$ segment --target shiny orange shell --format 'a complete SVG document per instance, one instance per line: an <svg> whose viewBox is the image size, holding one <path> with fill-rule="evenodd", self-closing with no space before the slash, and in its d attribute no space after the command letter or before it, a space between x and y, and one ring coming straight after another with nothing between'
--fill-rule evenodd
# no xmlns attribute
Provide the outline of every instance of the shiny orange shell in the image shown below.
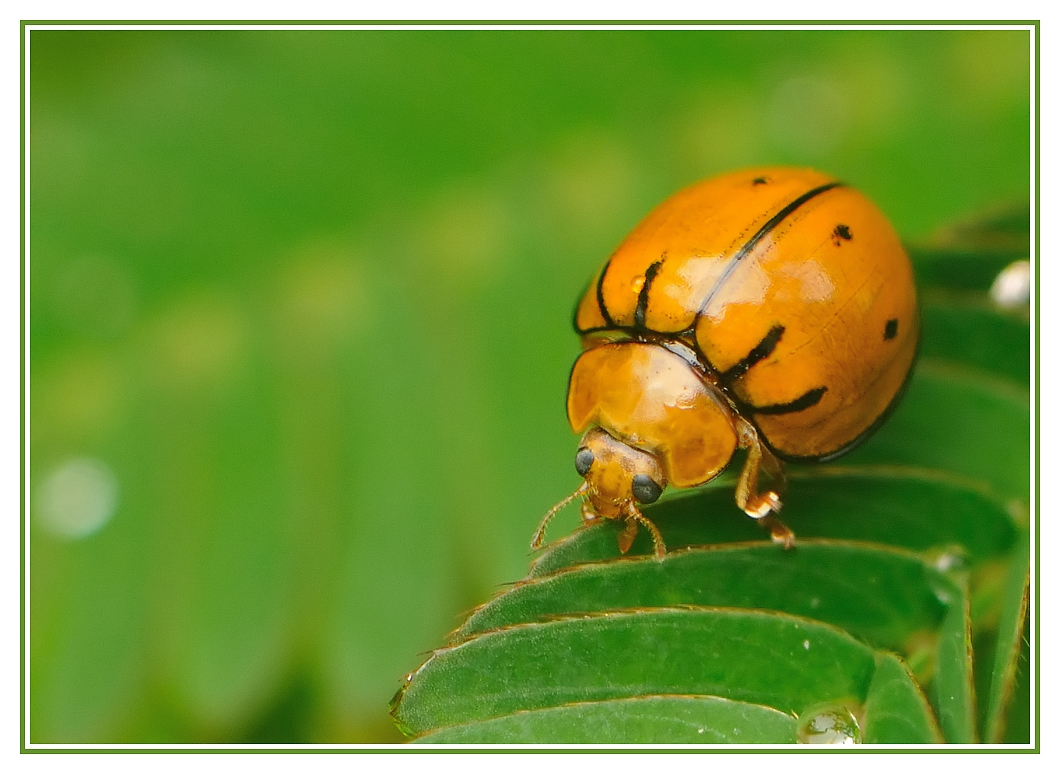
<svg viewBox="0 0 1060 774"><path fill-rule="evenodd" d="M770 448L784 459L828 460L848 450L873 431L899 394L914 361L919 331L918 306L911 265L892 226L867 198L831 177L808 169L766 168L741 171L705 181L677 193L651 212L625 239L592 280L576 311L575 326L587 349L622 339L685 346L694 352L695 371L722 391L738 414L754 423ZM575 431L584 430L593 420L579 392L587 388L572 382L567 407ZM631 430L627 425L618 434L629 442Z"/></svg>

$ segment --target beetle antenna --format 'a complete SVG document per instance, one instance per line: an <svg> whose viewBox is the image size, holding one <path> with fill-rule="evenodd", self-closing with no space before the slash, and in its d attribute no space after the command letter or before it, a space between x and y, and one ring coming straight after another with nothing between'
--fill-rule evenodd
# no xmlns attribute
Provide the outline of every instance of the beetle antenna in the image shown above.
<svg viewBox="0 0 1060 774"><path fill-rule="evenodd" d="M587 494L589 487L587 480L581 484L573 493L565 498L554 506L547 512L534 535L531 544L531 550L537 550L542 545L546 528L551 519L561 510L577 498Z"/></svg>

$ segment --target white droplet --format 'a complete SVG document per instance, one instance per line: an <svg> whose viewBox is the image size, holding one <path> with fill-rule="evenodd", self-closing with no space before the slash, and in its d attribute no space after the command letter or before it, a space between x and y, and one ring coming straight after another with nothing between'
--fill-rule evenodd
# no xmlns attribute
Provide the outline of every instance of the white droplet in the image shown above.
<svg viewBox="0 0 1060 774"><path fill-rule="evenodd" d="M116 478L110 468L100 460L89 458L74 458L63 463L46 477L40 490L37 512L42 526L55 535L69 539L80 539L92 534L100 529L111 519L116 508L118 497L118 486Z"/></svg>
<svg viewBox="0 0 1060 774"><path fill-rule="evenodd" d="M1019 260L1010 264L998 274L990 290L990 295L995 304L1004 308L1012 308L1024 305L1029 302L1031 291L1031 263L1026 260Z"/></svg>
<svg viewBox="0 0 1060 774"><path fill-rule="evenodd" d="M797 741L802 744L833 745L850 745L862 743L862 735L859 723L847 707L824 707L818 711L805 714L799 721L797 732Z"/></svg>
<svg viewBox="0 0 1060 774"><path fill-rule="evenodd" d="M948 553L942 553L937 558L934 563L935 568L941 572L948 572L961 564L961 558L955 555Z"/></svg>

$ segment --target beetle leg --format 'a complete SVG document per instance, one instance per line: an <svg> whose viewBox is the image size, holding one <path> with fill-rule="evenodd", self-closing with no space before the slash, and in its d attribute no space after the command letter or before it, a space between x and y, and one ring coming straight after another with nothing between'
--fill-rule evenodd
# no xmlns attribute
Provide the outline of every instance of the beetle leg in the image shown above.
<svg viewBox="0 0 1060 774"><path fill-rule="evenodd" d="M621 553L626 554L630 549L638 531L638 523L633 517L628 517L625 523L625 527L618 537L618 545Z"/></svg>
<svg viewBox="0 0 1060 774"><path fill-rule="evenodd" d="M781 500L786 480L783 463L761 442L755 429L749 422L739 419L737 429L740 447L747 449L747 457L736 487L736 504L749 516L769 531L773 541L781 544L787 549L794 545L795 534L776 516L782 505ZM760 471L763 467L769 476L772 489L760 493L758 481Z"/></svg>
<svg viewBox="0 0 1060 774"><path fill-rule="evenodd" d="M619 537L619 546L621 553L625 554L630 548L637 533L638 524L645 526L652 535L655 555L659 560L665 556L666 548L661 534L655 525L640 512L633 504L629 503L627 507L627 519L625 528Z"/></svg>

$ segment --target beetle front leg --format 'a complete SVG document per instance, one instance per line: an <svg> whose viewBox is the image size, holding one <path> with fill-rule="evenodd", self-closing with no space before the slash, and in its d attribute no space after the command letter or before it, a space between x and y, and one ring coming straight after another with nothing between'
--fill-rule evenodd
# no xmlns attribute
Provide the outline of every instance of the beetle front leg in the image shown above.
<svg viewBox="0 0 1060 774"><path fill-rule="evenodd" d="M665 556L666 548L661 534L656 526L648 519L631 503L627 503L625 510L627 519L625 528L619 537L619 547L622 554L626 554L631 547L638 530L638 524L642 525L648 529L652 537L655 555L657 559L661 559Z"/></svg>
<svg viewBox="0 0 1060 774"><path fill-rule="evenodd" d="M786 481L784 465L761 441L754 426L742 419L738 419L737 429L740 447L747 450L747 457L736 486L735 503L749 516L769 531L773 541L789 549L794 545L795 535L776 515L782 506L781 499ZM768 475L772 489L759 493L759 473L763 468Z"/></svg>
<svg viewBox="0 0 1060 774"><path fill-rule="evenodd" d="M624 555L630 550L638 531L638 523L634 518L629 518L625 523L624 528L618 537L618 544L620 552Z"/></svg>

